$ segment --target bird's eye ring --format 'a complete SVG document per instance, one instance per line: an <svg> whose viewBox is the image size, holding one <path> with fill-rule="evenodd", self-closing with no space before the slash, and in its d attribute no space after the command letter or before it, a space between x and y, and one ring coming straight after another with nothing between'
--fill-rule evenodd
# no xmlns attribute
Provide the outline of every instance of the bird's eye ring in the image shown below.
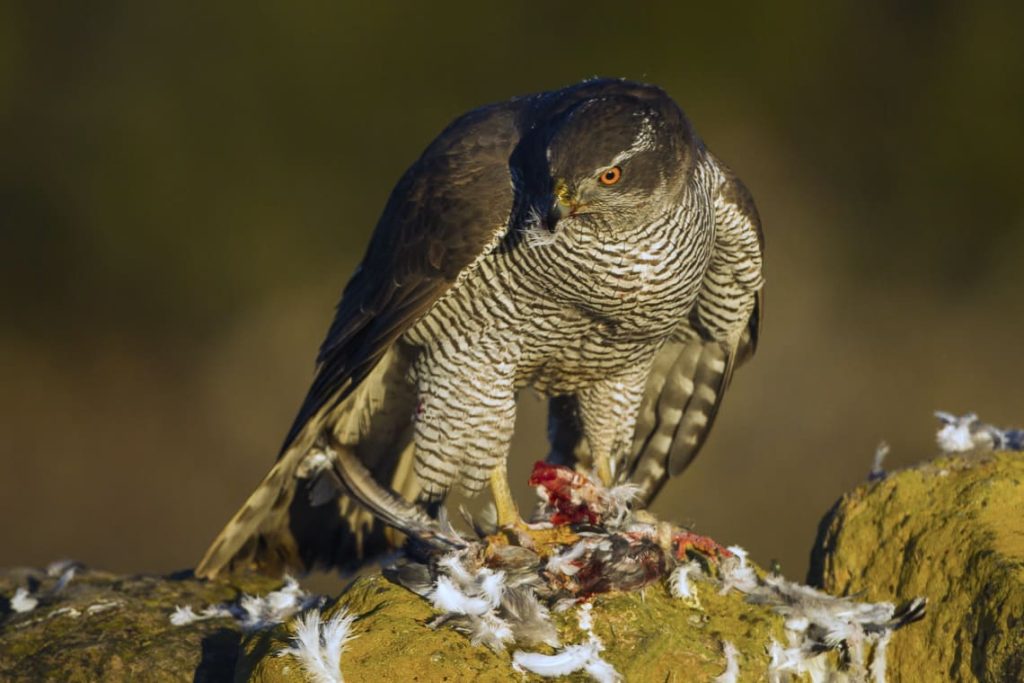
<svg viewBox="0 0 1024 683"><path fill-rule="evenodd" d="M618 166L614 166L607 169L600 174L598 178L600 183L605 186L610 186L614 185L620 181L622 174L622 169Z"/></svg>

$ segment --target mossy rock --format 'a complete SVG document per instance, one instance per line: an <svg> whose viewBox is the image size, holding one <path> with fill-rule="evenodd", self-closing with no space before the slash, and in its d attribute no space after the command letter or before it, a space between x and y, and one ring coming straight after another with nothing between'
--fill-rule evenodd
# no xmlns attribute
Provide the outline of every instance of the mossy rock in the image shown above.
<svg viewBox="0 0 1024 683"><path fill-rule="evenodd" d="M710 681L725 670L722 642L731 641L740 652L741 681L765 681L769 661L766 649L772 639L784 641L782 619L767 608L748 604L737 591L722 597L710 583L700 583L698 589L703 609L694 609L671 597L663 584L654 584L637 593L600 595L593 598L593 630L607 647L602 655L628 681ZM436 614L427 602L418 596L377 576L358 580L325 614L325 618L342 608L358 617L353 631L358 637L348 644L340 666L346 681L465 681L551 680L519 675L512 667L511 653L497 654L482 646L473 646L468 638L447 627L432 629L426 625ZM289 645L294 626L287 624L246 638L236 679L258 683L299 683L305 680L296 659L275 654ZM553 616L564 644L580 643L587 637L578 629L574 608ZM591 680L584 674L577 674L565 680Z"/></svg>
<svg viewBox="0 0 1024 683"><path fill-rule="evenodd" d="M857 595L871 601L886 600L897 602L922 595L930 599L925 622L895 633L888 662L892 680L1005 682L1024 680L1024 457L1020 452L944 457L919 467L897 472L876 483L867 484L844 496L822 522L812 559L809 582L837 595Z"/></svg>
<svg viewBox="0 0 1024 683"><path fill-rule="evenodd" d="M930 602L925 622L897 631L888 650L890 680L1024 680L1024 504L1024 456L1008 453L944 458L861 487L841 499L823 521L812 559L811 582L837 595L854 595L864 600L900 602L925 595ZM306 680L296 658L278 654L291 643L294 621L245 636L233 618L216 618L175 627L169 618L176 605L206 606L235 602L244 593L264 595L282 582L258 577L237 577L225 582L198 581L189 576L129 577L83 570L59 593L53 590L56 579L34 569L0 572L0 681L245 681L276 683ZM602 656L628 681L711 681L726 669L723 642L731 642L739 651L740 681L767 681L770 642L786 643L782 618L766 606L751 604L736 590L722 596L714 582L695 580L702 606L699 610L671 597L664 583L654 583L641 591L593 596L592 627L605 646ZM347 681L498 681L530 679L513 670L511 652L495 653L447 627L429 628L436 614L427 601L377 575L360 578L324 609L326 618L343 608L356 617L353 639L341 658L341 670ZM553 616L563 644L584 642L574 608ZM40 604L29 612L14 613L8 600L21 585L32 585ZM586 680L583 673L568 680Z"/></svg>
<svg viewBox="0 0 1024 683"><path fill-rule="evenodd" d="M49 594L57 579L33 570L12 570L0 574L0 614L0 681L58 681L65 683L176 681L231 681L242 632L233 619L214 619L181 626L171 625L169 618L176 605L190 604L198 607L235 600L243 593L266 593L281 582L253 576L230 583L211 583L187 578L165 577L125 577L103 572L79 570L73 580L56 594ZM12 610L8 601L18 586L39 585L34 594L40 601L34 610L19 613Z"/></svg>
<svg viewBox="0 0 1024 683"><path fill-rule="evenodd" d="M228 582L206 582L184 577L123 576L82 569L60 593L50 594L55 580L36 570L11 570L0 576L0 639L0 681L305 681L294 658L274 656L289 643L294 621L246 636L232 618L214 618L176 627L169 620L176 606L190 605L198 611L210 605L235 602L243 593L264 594L279 587L282 582L259 577L237 577ZM665 585L657 582L636 593L594 596L593 629L606 646L603 656L629 681L710 681L725 669L722 641L731 641L740 652L741 681L766 681L768 643L783 639L782 619L767 608L749 604L735 591L723 596L710 582L697 582L702 609L695 609L670 596ZM512 668L511 652L497 654L447 627L432 629L427 625L436 614L425 600L377 575L359 579L326 609L325 618L343 607L359 617L354 628L359 637L350 643L342 659L342 672L348 681L503 681L524 678ZM581 643L586 637L578 628L575 608L553 616L564 644ZM39 605L29 612L17 613L10 608L9 596L26 583L34 585ZM588 680L583 673L567 680Z"/></svg>

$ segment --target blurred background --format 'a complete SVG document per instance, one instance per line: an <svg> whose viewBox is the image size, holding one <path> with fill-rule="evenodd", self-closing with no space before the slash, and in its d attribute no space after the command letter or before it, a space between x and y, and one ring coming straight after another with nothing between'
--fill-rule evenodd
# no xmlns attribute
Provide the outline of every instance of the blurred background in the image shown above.
<svg viewBox="0 0 1024 683"><path fill-rule="evenodd" d="M767 233L767 309L761 351L737 376L707 447L693 467L664 491L656 510L729 544L743 544L761 564L777 558L790 577L802 577L819 518L839 495L864 480L879 440L893 444L888 466L906 465L935 454L933 410L975 411L997 425L1024 424L1021 371L1024 216L1020 172L1024 156L1024 4L997 2L684 4L568 3L260 3L216 8L188 3L133 3L126 0L59 9L49 3L0 2L0 566L44 563L64 556L121 572L157 572L190 566L268 469L312 376L316 348L394 181L450 119L476 105L567 84L591 75L625 76L661 84L679 101L711 148L742 176L757 201ZM529 465L544 452L541 403L524 395L513 461L522 502Z"/></svg>

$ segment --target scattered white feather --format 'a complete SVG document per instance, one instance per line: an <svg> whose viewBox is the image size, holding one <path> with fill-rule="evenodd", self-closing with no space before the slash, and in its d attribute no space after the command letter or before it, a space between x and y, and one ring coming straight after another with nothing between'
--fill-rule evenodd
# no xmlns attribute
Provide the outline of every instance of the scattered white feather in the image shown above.
<svg viewBox="0 0 1024 683"><path fill-rule="evenodd" d="M337 613L326 622L322 622L319 610L310 610L298 619L295 634L292 638L292 645L277 651L276 656L292 656L296 658L304 671L314 683L344 683L340 668L341 657L346 644L356 637L350 631L356 618L340 608Z"/></svg>
<svg viewBox="0 0 1024 683"><path fill-rule="evenodd" d="M66 559L55 561L47 565L46 570L47 575L51 578L55 578L59 577L69 569L78 566L77 561Z"/></svg>
<svg viewBox="0 0 1024 683"><path fill-rule="evenodd" d="M513 655L514 667L547 677L566 676L582 669L590 658L598 654L596 647L591 642L579 645L570 645L553 655L516 651Z"/></svg>
<svg viewBox="0 0 1024 683"><path fill-rule="evenodd" d="M193 608L189 605L182 606L178 605L172 613L169 619L172 625L181 626L187 625L193 623L202 619L202 617L194 612Z"/></svg>
<svg viewBox="0 0 1024 683"><path fill-rule="evenodd" d="M15 612L22 613L26 613L31 611L36 608L39 602L37 598L33 597L25 587L18 587L10 600L10 606Z"/></svg>
<svg viewBox="0 0 1024 683"><path fill-rule="evenodd" d="M552 647L561 646L557 631L551 620L549 610L537 597L532 587L524 586L506 590L503 600L501 613L512 629L515 642L530 645L546 644Z"/></svg>
<svg viewBox="0 0 1024 683"><path fill-rule="evenodd" d="M736 683L739 679L739 673L738 652L735 646L729 641L723 641L723 650L726 660L726 668L724 672L714 679L714 683Z"/></svg>
<svg viewBox="0 0 1024 683"><path fill-rule="evenodd" d="M352 627L355 621L355 615L351 615L342 607L321 627L321 638L323 645L324 657L329 667L336 672L338 681L342 680L340 669L341 658L347 644L358 636L352 633Z"/></svg>
<svg viewBox="0 0 1024 683"><path fill-rule="evenodd" d="M774 641L769 651L772 661L769 671L771 681L782 680L782 674L807 675L813 681L827 681L828 661L823 650L842 648L845 652L848 670L856 680L865 680L869 674L877 681L885 681L885 647L892 630L899 626L907 615L905 610L897 618L895 605L887 602L859 603L849 598L834 597L814 588L787 581L781 577L769 576L748 597L748 601L768 605L785 618L784 626L791 645L786 649ZM865 665L865 652L874 644L870 670ZM924 605L908 607L909 612L916 611Z"/></svg>
<svg viewBox="0 0 1024 683"><path fill-rule="evenodd" d="M438 561L438 567L445 572L455 580L461 584L474 583L473 575L463 566L461 553L457 551L447 554Z"/></svg>
<svg viewBox="0 0 1024 683"><path fill-rule="evenodd" d="M803 652L797 647L784 648L778 641L773 638L770 642L768 652L770 660L768 672L773 681L779 674L786 673L797 673L801 666L801 662L803 658Z"/></svg>
<svg viewBox="0 0 1024 683"><path fill-rule="evenodd" d="M697 592L696 587L690 580L690 576L701 571L700 564L693 559L688 562L680 565L671 574L669 580L670 592L675 598L683 600L686 605L700 609L701 605Z"/></svg>
<svg viewBox="0 0 1024 683"><path fill-rule="evenodd" d="M576 606L576 599L571 597L567 598L558 599L552 609L555 613L562 614L566 612L570 609Z"/></svg>
<svg viewBox="0 0 1024 683"><path fill-rule="evenodd" d="M452 578L445 576L439 576L433 590L427 596L435 609L447 613L479 616L491 610L491 606L485 598L468 596L457 587Z"/></svg>
<svg viewBox="0 0 1024 683"><path fill-rule="evenodd" d="M770 660L767 673L770 683L781 683L790 681L794 677L800 677L806 674L812 683L825 683L828 679L826 656L823 652L818 654L806 652L799 646L784 647L773 639L770 644L769 651Z"/></svg>
<svg viewBox="0 0 1024 683"><path fill-rule="evenodd" d="M946 453L958 453L974 449L985 450L1006 450L1019 451L1024 450L1024 429L1003 429L987 423L982 423L974 413L958 416L938 410L935 415L943 424L935 437L940 448Z"/></svg>
<svg viewBox="0 0 1024 683"><path fill-rule="evenodd" d="M629 518L631 512L630 505L637 497L641 490L641 486L631 483L624 483L606 490L606 502L610 510L605 515L605 523L614 527L618 527Z"/></svg>
<svg viewBox="0 0 1024 683"><path fill-rule="evenodd" d="M170 617L171 625L180 626L188 625L195 622L218 618L234 618L235 614L229 609L220 605L214 605L203 609L200 613L196 613L190 605L183 606L177 606Z"/></svg>
<svg viewBox="0 0 1024 683"><path fill-rule="evenodd" d="M936 441L941 450L947 453L957 453L971 450L975 444L971 429L972 425L977 422L977 416L973 413L962 416L957 416L937 410L935 416L939 418L943 425L936 434Z"/></svg>
<svg viewBox="0 0 1024 683"><path fill-rule="evenodd" d="M593 603L586 602L581 605L577 612L577 622L580 629L589 634L591 640L596 640L596 636L593 632L593 620L592 613Z"/></svg>
<svg viewBox="0 0 1024 683"><path fill-rule="evenodd" d="M553 555L549 558L546 567L546 571L552 574L559 574L571 576L577 573L580 568L572 563L581 558L587 550L587 544L583 542L579 542L572 546L567 550L561 553Z"/></svg>
<svg viewBox="0 0 1024 683"><path fill-rule="evenodd" d="M568 675L578 671L585 671L596 681L603 683L612 683L621 680L621 677L611 664L602 658L600 654L604 647L602 642L593 630L593 604L589 602L580 604L576 614L578 626L587 636L587 642L580 644L566 646L553 655L516 651L513 655L513 666L520 671L528 671L546 677L555 677Z"/></svg>
<svg viewBox="0 0 1024 683"><path fill-rule="evenodd" d="M747 567L747 558L749 554L748 551L737 545L727 546L727 550L737 557L739 559L741 567Z"/></svg>
<svg viewBox="0 0 1024 683"><path fill-rule="evenodd" d="M727 549L735 556L723 558L720 563L723 579L723 584L719 594L723 595L734 589L744 593L749 593L757 587L758 579L753 567L748 564L747 559L748 554L746 550L738 546L731 546Z"/></svg>
<svg viewBox="0 0 1024 683"><path fill-rule="evenodd" d="M74 577L80 564L72 560L61 560L49 564L46 569L46 572L49 577L58 579L50 591L53 595L62 591L71 581Z"/></svg>
<svg viewBox="0 0 1024 683"><path fill-rule="evenodd" d="M110 600L108 601L103 601L93 604L86 608L86 615L93 615L105 612L120 607L124 604L121 600Z"/></svg>
<svg viewBox="0 0 1024 683"><path fill-rule="evenodd" d="M628 504L636 500L642 489L641 485L630 483L623 483L608 489L608 495L610 499L624 505Z"/></svg>
<svg viewBox="0 0 1024 683"><path fill-rule="evenodd" d="M197 613L190 605L176 607L170 618L171 623L177 626L182 626L198 621L216 618L233 618L238 621L243 630L249 632L263 629L288 620L301 611L320 606L325 598L304 591L293 577L285 575L285 583L280 589L270 592L263 596L243 595L237 604L217 604L209 606Z"/></svg>
<svg viewBox="0 0 1024 683"><path fill-rule="evenodd" d="M621 680L621 676L610 664L600 657L601 646L593 641L578 645L571 645L552 655L516 651L513 655L513 667L520 671L527 671L545 677L553 677L566 676L579 671L584 671L600 683L613 683Z"/></svg>
<svg viewBox="0 0 1024 683"><path fill-rule="evenodd" d="M891 638L892 632L887 630L878 640L875 646L870 667L870 674L874 683L886 683L887 659L887 647Z"/></svg>
<svg viewBox="0 0 1024 683"><path fill-rule="evenodd" d="M923 600L914 601L899 610L890 602L866 603L843 597L835 597L817 589L789 581L775 574L759 578L742 547L728 547L733 556L720 560L721 590L723 594L734 589L744 594L749 602L768 606L783 617L789 644L787 648L772 640L770 647L769 681L779 683L788 682L794 677L806 677L813 682L831 681L829 650L842 650L849 680L866 681L870 675L876 683L884 681L886 665L885 655L888 638L893 630L922 616L925 604ZM669 579L670 590L676 597L687 597L693 592L688 577L698 566L678 565ZM871 651L870 667L865 655Z"/></svg>
<svg viewBox="0 0 1024 683"><path fill-rule="evenodd" d="M874 456L871 470L869 471L868 480L875 481L885 478L886 474L884 467L884 462L890 451L890 445L883 440L877 447Z"/></svg>
<svg viewBox="0 0 1024 683"><path fill-rule="evenodd" d="M439 573L432 588L425 596L442 615L430 622L432 627L448 624L468 636L474 644L483 644L497 652L503 652L507 645L518 640L532 644L541 643L557 643L557 633L550 622L549 613L532 595L528 596L520 589L506 589L506 573L485 567L475 567L471 570L465 563L467 559L463 552L455 551L438 560Z"/></svg>
<svg viewBox="0 0 1024 683"><path fill-rule="evenodd" d="M462 630L466 631L474 645L482 644L497 652L503 652L507 646L515 641L515 636L512 626L504 619L490 611L479 616L468 619Z"/></svg>
<svg viewBox="0 0 1024 683"><path fill-rule="evenodd" d="M238 610L232 610L241 623L243 629L248 631L259 630L286 621L299 612L321 604L323 599L321 596L311 595L303 590L294 577L286 574L284 586L263 596L243 595L240 601Z"/></svg>
<svg viewBox="0 0 1024 683"><path fill-rule="evenodd" d="M495 572L489 569L483 569L479 574L479 588L482 595L491 609L495 609L500 605L505 588L505 573L501 571Z"/></svg>
<svg viewBox="0 0 1024 683"><path fill-rule="evenodd" d="M615 683L622 680L622 677L612 665L598 655L589 659L584 666L584 671L590 675L593 679L599 683Z"/></svg>

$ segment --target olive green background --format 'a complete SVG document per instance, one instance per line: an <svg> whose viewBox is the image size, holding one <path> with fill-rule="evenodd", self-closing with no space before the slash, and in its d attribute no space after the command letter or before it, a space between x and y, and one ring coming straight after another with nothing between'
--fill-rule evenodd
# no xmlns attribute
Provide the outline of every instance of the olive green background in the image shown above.
<svg viewBox="0 0 1024 683"><path fill-rule="evenodd" d="M788 575L802 576L817 521L838 495L864 478L879 439L893 443L892 466L932 454L935 410L976 411L997 424L1024 423L1022 378L1024 214L1020 169L1024 154L1024 5L992 2L668 3L240 3L236 4L89 2L57 10L56 3L0 3L0 565L35 564L66 556L117 571L155 571L190 566L270 465L311 377L315 349L394 180L451 118L474 106L603 74L658 82L681 103L712 150L733 166L755 195L767 233L767 310L761 350L738 374L707 448L690 471L667 487L656 509L728 544L742 544L762 563L778 557ZM512 468L525 503L528 465L544 452L541 406L525 397Z"/></svg>

